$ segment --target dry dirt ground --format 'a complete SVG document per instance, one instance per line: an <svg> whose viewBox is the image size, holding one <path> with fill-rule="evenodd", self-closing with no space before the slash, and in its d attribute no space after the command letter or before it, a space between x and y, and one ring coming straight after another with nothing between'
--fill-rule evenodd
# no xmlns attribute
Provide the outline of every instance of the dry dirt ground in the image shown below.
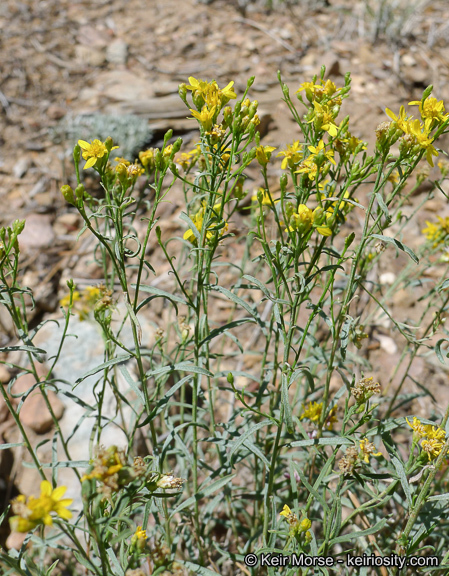
<svg viewBox="0 0 449 576"><path fill-rule="evenodd" d="M0 181L1 225L9 225L16 217L28 220L21 242L23 283L35 291L37 306L33 313L35 323L58 311L59 298L66 292L66 280L71 276L87 283L98 278L97 270L90 263L89 245L75 241L80 222L75 212L64 202L58 188L73 180L66 123L79 114L137 115L139 122L150 127L154 135L145 145L156 145L170 126L188 142L194 138L195 121L186 119L186 109L177 96L177 86L191 76L216 80L221 87L234 79L237 93L244 91L249 76L256 76L250 97L259 99L265 144L283 147L299 137L282 99L277 76L278 69L293 92L326 64L329 76L340 86L347 71L352 74L352 99L340 117L350 111L352 132L373 146L376 126L385 119L385 106L397 111L400 105L419 98L427 85L434 84L434 95L449 102L449 25L449 4L443 0L404 2L403 7L389 12L390 1L380 13L381 0L316 2L303 0L278 3L275 10L267 10L267 2L171 0L1 0L0 5ZM369 357L379 378L388 380L399 359L401 347L394 334L382 329L371 337ZM447 203L443 195L437 196L423 207L409 242L412 247L421 241L420 231L425 220L438 215L449 216ZM171 206L161 216L161 225L167 234L180 235L184 227L178 217L181 210L181 194L175 190ZM449 400L445 387L446 375L419 360L412 366L414 378L424 378L432 368L440 401ZM393 304L400 319L417 317L419 310L414 294L401 293ZM11 461L4 455L0 469L1 495L5 500L11 493ZM14 331L3 312L0 316L0 346L14 340ZM0 406L0 441L6 440L9 423L4 407ZM390 260L378 272L396 274L403 261ZM256 170L250 174L256 187L259 177ZM3 368L0 377L6 382L10 376Z"/></svg>

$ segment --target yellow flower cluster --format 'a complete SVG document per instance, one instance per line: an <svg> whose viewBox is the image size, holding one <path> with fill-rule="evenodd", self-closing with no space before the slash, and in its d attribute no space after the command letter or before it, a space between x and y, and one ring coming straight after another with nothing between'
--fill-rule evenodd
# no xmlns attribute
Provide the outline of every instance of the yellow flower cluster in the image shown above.
<svg viewBox="0 0 449 576"><path fill-rule="evenodd" d="M214 204L205 233L205 241L209 242L214 238L217 231L221 237L228 228L228 224L224 220L220 222L218 214L222 204ZM204 201L201 207L191 219L194 224L200 235L203 227L204 216L205 216L207 207ZM184 233L183 238L196 246L197 244L197 238L191 227Z"/></svg>
<svg viewBox="0 0 449 576"><path fill-rule="evenodd" d="M47 481L42 481L40 487L41 493L38 498L31 496L27 498L23 495L19 495L11 504L15 516L10 518L11 530L24 533L29 531L39 525L53 525L53 520L51 513L54 513L61 518L69 520L72 516L72 512L66 508L74 501L71 499L64 499L63 497L67 489L64 485L52 490L52 485Z"/></svg>
<svg viewBox="0 0 449 576"><path fill-rule="evenodd" d="M350 446L346 448L345 455L340 459L338 464L340 470L343 474L351 476L362 461L369 465L371 455L372 456L377 457L382 455L376 448L373 443L364 438L359 441L359 451L356 446Z"/></svg>
<svg viewBox="0 0 449 576"><path fill-rule="evenodd" d="M414 101L409 103L409 105L418 105L421 116L421 121L406 114L404 106L400 107L399 116L395 115L390 109L386 108L386 112L398 129L403 132L402 143L402 148L408 151L417 152L423 149L426 151L426 158L429 165L433 167L433 156L438 156L438 152L433 145L433 138L431 134L432 130L443 123L449 118L449 114L444 114L445 110L443 101L439 101L435 98L431 97L421 101Z"/></svg>
<svg viewBox="0 0 449 576"><path fill-rule="evenodd" d="M284 517L288 522L290 526L290 531L292 535L298 535L304 533L305 537L306 543L310 542L312 537L309 531L312 525L312 523L309 518L305 517L300 521L298 519L296 515L290 508L286 503L280 513L280 516Z"/></svg>
<svg viewBox="0 0 449 576"><path fill-rule="evenodd" d="M421 446L423 451L427 456L429 461L437 458L441 451L446 440L446 434L443 429L429 424L423 425L420 420L414 417L412 423L406 418L407 423L413 430L413 435L415 439L421 439Z"/></svg>
<svg viewBox="0 0 449 576"><path fill-rule="evenodd" d="M138 526L136 530L131 539L131 545L130 550L131 552L135 550L139 553L143 552L146 546L147 537L146 530L142 529L142 526Z"/></svg>
<svg viewBox="0 0 449 576"><path fill-rule="evenodd" d="M112 292L103 285L97 286L87 286L81 293L77 290L74 291L72 297L72 306L78 314L81 321L86 320L93 309L95 312L107 310L113 307ZM67 308L70 304L70 294L63 297L60 301L60 305Z"/></svg>
<svg viewBox="0 0 449 576"><path fill-rule="evenodd" d="M305 418L309 419L313 422L317 422L320 420L321 414L323 410L323 403L310 402L307 408L304 407L302 415L300 417L301 420ZM332 430L333 428L333 424L338 421L336 416L337 406L334 406L329 412L326 419L325 426L327 429Z"/></svg>
<svg viewBox="0 0 449 576"><path fill-rule="evenodd" d="M295 212L290 215L287 230L291 232L296 232L302 235L307 234L313 226L321 236L329 236L332 234L332 230L326 224L327 220L330 215L329 213L325 213L323 209L319 207L315 208L313 211L304 204L300 204Z"/></svg>
<svg viewBox="0 0 449 576"><path fill-rule="evenodd" d="M126 159L117 157L115 160L118 163L115 170L120 180L124 179L130 181L134 181L141 175L145 172L145 169L140 165L136 163L132 163Z"/></svg>
<svg viewBox="0 0 449 576"><path fill-rule="evenodd" d="M282 159L281 169L285 169L288 167L294 169L297 164L299 164L303 157L303 145L298 142L300 141L296 141L289 145L288 143L286 150L280 151L277 155L277 157L284 156L283 161Z"/></svg>
<svg viewBox="0 0 449 576"><path fill-rule="evenodd" d="M426 236L427 239L433 242L433 247L435 248L444 242L449 234L449 217L442 218L438 216L438 223L426 221L427 227L422 229L422 233Z"/></svg>
<svg viewBox="0 0 449 576"><path fill-rule="evenodd" d="M198 120L205 132L211 132L220 111L230 100L236 98L236 94L232 88L234 83L232 80L225 88L220 89L215 81L208 82L191 77L189 77L190 84L184 88L191 91L193 100L197 110L190 109L192 116Z"/></svg>
<svg viewBox="0 0 449 576"><path fill-rule="evenodd" d="M322 78L319 85L312 82L306 82L301 84L296 94L305 91L306 98L312 104L313 108L309 108L309 112L307 116L308 122L314 124L316 132L327 132L333 139L338 135L338 129L335 120L339 112L342 100L340 93L342 89L337 87L329 78L325 83ZM302 98L299 94L298 98L303 102Z"/></svg>
<svg viewBox="0 0 449 576"><path fill-rule="evenodd" d="M326 151L324 141L321 139L317 146L308 146L309 154L299 166L299 168L295 173L307 173L310 180L315 180L319 172L326 174L330 167L329 163L336 165L336 163L333 157L334 153L332 149Z"/></svg>

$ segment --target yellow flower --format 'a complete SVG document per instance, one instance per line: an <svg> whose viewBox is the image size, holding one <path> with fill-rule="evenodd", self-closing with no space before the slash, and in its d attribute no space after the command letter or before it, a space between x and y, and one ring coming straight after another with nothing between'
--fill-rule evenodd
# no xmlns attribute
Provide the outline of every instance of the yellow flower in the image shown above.
<svg viewBox="0 0 449 576"><path fill-rule="evenodd" d="M281 511L280 515L286 518L289 518L292 514L292 512L289 506L285 504L282 511Z"/></svg>
<svg viewBox="0 0 449 576"><path fill-rule="evenodd" d="M400 106L399 116L397 116L388 108L385 109L387 115L395 122L399 129L400 129L404 132L407 133L407 123L410 118L411 120L411 117L407 116L406 115L404 106Z"/></svg>
<svg viewBox="0 0 449 576"><path fill-rule="evenodd" d="M337 164L333 158L334 154L333 150L325 151L325 145L323 140L321 140L316 147L312 146L308 146L308 148L311 153L306 160L316 162L317 156L321 154L326 159L335 165Z"/></svg>
<svg viewBox="0 0 449 576"><path fill-rule="evenodd" d="M69 294L65 296L60 300L60 306L64 307L69 306L70 302L70 294ZM80 300L81 298L79 291L74 290L72 297L72 303L76 303L75 302Z"/></svg>
<svg viewBox="0 0 449 576"><path fill-rule="evenodd" d="M146 534L146 530L144 530L143 531L142 526L138 526L134 535L133 538L135 537L137 541L138 540L146 540L147 536Z"/></svg>
<svg viewBox="0 0 449 576"><path fill-rule="evenodd" d="M305 532L306 532L311 528L312 524L312 523L309 518L304 518L300 523L300 531Z"/></svg>
<svg viewBox="0 0 449 576"><path fill-rule="evenodd" d="M288 231L296 231L301 234L304 234L308 232L312 226L313 220L313 211L303 204L300 204L298 207L297 212L292 214L289 223Z"/></svg>
<svg viewBox="0 0 449 576"><path fill-rule="evenodd" d="M190 110L192 114L199 122L205 131L210 131L213 125L214 118L216 109L214 105L210 110L207 106L203 106L202 111L198 112L191 109Z"/></svg>
<svg viewBox="0 0 449 576"><path fill-rule="evenodd" d="M435 120L439 123L443 123L449 118L449 114L444 114L445 108L443 101L439 101L434 97L429 97L424 101L424 105L421 101L415 101L409 102L409 105L418 105L421 116L423 120L430 119Z"/></svg>
<svg viewBox="0 0 449 576"><path fill-rule="evenodd" d="M11 528L15 531L22 532L26 532L40 524L47 525L53 525L53 520L51 513L53 512L63 519L71 519L72 513L66 508L74 501L71 499L62 499L67 489L64 485L53 490L51 483L45 480L40 484L41 493L38 498L31 496L27 499L24 495L19 495L12 503L12 509L17 515L10 519Z"/></svg>
<svg viewBox="0 0 449 576"><path fill-rule="evenodd" d="M262 202L261 202L263 206L268 206L272 207L273 203L276 203L280 201L280 200L273 201L273 200L269 191L269 190L263 188L259 188L257 192L262 194ZM252 201L256 203L258 202L258 194L253 194L251 198Z"/></svg>
<svg viewBox="0 0 449 576"><path fill-rule="evenodd" d="M221 95L228 101L231 99L236 99L236 94L232 88L233 84L234 86L234 81L230 81L226 87L220 90Z"/></svg>
<svg viewBox="0 0 449 576"><path fill-rule="evenodd" d="M422 229L422 233L428 238L426 239L433 241L433 248L437 247L439 244L443 243L446 237L449 233L449 217L442 218L438 216L439 224L426 221L427 228Z"/></svg>
<svg viewBox="0 0 449 576"><path fill-rule="evenodd" d="M408 121L407 128L408 134L414 136L417 142L420 147L426 150L426 159L430 166L434 167L432 156L438 156L438 151L432 146L433 139L430 134L431 127L430 125L432 121L431 119L426 119L424 125L417 119L413 121L412 120Z"/></svg>
<svg viewBox="0 0 449 576"><path fill-rule="evenodd" d="M370 456L382 456L381 452L376 452L376 448L373 443L369 442L366 438L360 441L360 447L365 463L369 463Z"/></svg>
<svg viewBox="0 0 449 576"><path fill-rule="evenodd" d="M100 288L97 286L88 286L84 289L83 294L83 298L90 303L95 303L101 296Z"/></svg>
<svg viewBox="0 0 449 576"><path fill-rule="evenodd" d="M149 169L151 171L154 166L154 162L156 150L155 148L151 148L144 151L139 152L139 157L140 161L144 167Z"/></svg>
<svg viewBox="0 0 449 576"><path fill-rule="evenodd" d="M426 431L425 427L420 421L420 420L415 417L414 417L412 422L411 424L407 417L406 420L408 424L419 437L425 437L426 435Z"/></svg>
<svg viewBox="0 0 449 576"><path fill-rule="evenodd" d="M301 84L296 92L296 94L304 90L306 94L307 99L311 102L313 101L318 90L320 90L323 88L319 85L313 84L313 82L305 82Z"/></svg>
<svg viewBox="0 0 449 576"><path fill-rule="evenodd" d="M220 210L221 206L220 204L216 204L213 208L211 216L211 221L205 233L205 239L207 243L214 238L216 230L212 229L217 226L217 220L216 213ZM191 219L200 234L203 226L203 222L206 209L206 205L204 202L203 205ZM183 238L196 246L197 244L197 239L192 229L189 229L184 233ZM224 226L221 227L219 231L221 237L228 228L228 224L224 220Z"/></svg>
<svg viewBox="0 0 449 576"><path fill-rule="evenodd" d="M83 150L82 154L83 158L87 161L84 167L86 169L94 166L98 160L104 157L108 152L106 145L98 139L94 139L90 144L83 140L78 140L78 144L81 148ZM111 150L119 148L118 146L114 146Z"/></svg>
<svg viewBox="0 0 449 576"><path fill-rule="evenodd" d="M235 82L231 81L225 88L220 89L215 81L209 82L196 79L193 77L189 77L190 85L186 85L186 89L191 90L195 102L195 98L199 98L210 107L215 107L220 110L230 99L236 99L236 94L232 88Z"/></svg>
<svg viewBox="0 0 449 576"><path fill-rule="evenodd" d="M299 169L294 172L297 173L307 173L310 180L315 180L318 171L318 167L313 161L308 158L303 162L299 165Z"/></svg>
<svg viewBox="0 0 449 576"><path fill-rule="evenodd" d="M138 526L134 534L131 539L131 543L130 552L136 551L142 553L146 546L147 535L145 530L142 529L142 526Z"/></svg>
<svg viewBox="0 0 449 576"><path fill-rule="evenodd" d="M337 406L334 406L329 412L326 418L325 423L325 427L329 430L333 430L333 424L339 421L336 415L337 410Z"/></svg>
<svg viewBox="0 0 449 576"><path fill-rule="evenodd" d="M432 438L428 440L422 440L421 444L423 451L427 454L429 461L436 458L439 455L444 444L435 438Z"/></svg>
<svg viewBox="0 0 449 576"><path fill-rule="evenodd" d="M131 163L131 162L122 157L117 157L114 159L117 163L124 164L125 166L129 166Z"/></svg>
<svg viewBox="0 0 449 576"><path fill-rule="evenodd" d="M97 454L93 460L94 467L91 473L83 475L81 479L81 482L92 479L100 480L102 482L107 482L109 478L120 472L126 463L126 459L124 453L115 446L112 446L106 449L102 448L97 449Z"/></svg>
<svg viewBox="0 0 449 576"><path fill-rule="evenodd" d="M313 221L316 228L317 232L323 236L331 236L332 232L331 228L325 225L326 221L332 216L324 212L322 208L318 207L313 211Z"/></svg>
<svg viewBox="0 0 449 576"><path fill-rule="evenodd" d="M261 166L266 166L270 160L272 152L277 149L275 147L269 146L263 146L261 145L256 148L256 158L257 160Z"/></svg>
<svg viewBox="0 0 449 576"><path fill-rule="evenodd" d="M314 422L319 421L323 408L323 403L309 402L308 408L304 409L303 413L300 417L300 419L306 418Z"/></svg>
<svg viewBox="0 0 449 576"><path fill-rule="evenodd" d="M335 84L329 79L324 83L321 79L321 84L313 84L313 82L306 82L302 83L296 93L297 94L303 90L305 91L307 99L311 102L316 101L321 101L326 97L333 98L335 94L341 90L340 88L337 88ZM338 97L333 99L339 104L341 103L341 99L342 98Z"/></svg>
<svg viewBox="0 0 449 576"><path fill-rule="evenodd" d="M288 167L293 168L295 164L299 163L303 157L302 144L299 143L299 141L296 141L292 144L287 146L286 150L283 150L278 153L277 157L284 156L284 159L282 160L281 169L285 169Z"/></svg>
<svg viewBox="0 0 449 576"><path fill-rule="evenodd" d="M437 427L430 425L426 425L424 426L425 430L425 434L428 439L434 439L440 442L444 442L446 437L446 434L444 430L438 427Z"/></svg>
<svg viewBox="0 0 449 576"><path fill-rule="evenodd" d="M334 121L334 117L328 106L323 104L323 105L314 100L313 105L315 109L312 120L309 122L314 122L316 130L327 131L331 137L336 137L338 132L338 128Z"/></svg>
<svg viewBox="0 0 449 576"><path fill-rule="evenodd" d="M188 169L192 162L192 153L190 152L191 153L182 152L175 157L175 162L181 166L185 171Z"/></svg>

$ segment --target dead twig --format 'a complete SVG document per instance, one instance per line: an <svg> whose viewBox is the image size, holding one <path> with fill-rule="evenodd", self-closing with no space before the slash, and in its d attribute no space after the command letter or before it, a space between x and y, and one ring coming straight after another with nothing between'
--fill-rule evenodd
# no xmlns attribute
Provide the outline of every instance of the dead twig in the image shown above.
<svg viewBox="0 0 449 576"><path fill-rule="evenodd" d="M286 49L294 54L298 54L298 51L291 45L280 38L275 34L261 25L254 21L246 18L235 18L234 21L235 22L246 24L261 31L266 34L275 41L281 45Z"/></svg>

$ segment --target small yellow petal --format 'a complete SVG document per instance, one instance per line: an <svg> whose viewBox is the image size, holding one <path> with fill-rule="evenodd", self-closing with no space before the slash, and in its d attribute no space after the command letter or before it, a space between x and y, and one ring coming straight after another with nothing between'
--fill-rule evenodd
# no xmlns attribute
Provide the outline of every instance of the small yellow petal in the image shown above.
<svg viewBox="0 0 449 576"><path fill-rule="evenodd" d="M87 169L93 167L95 164L98 158L92 157L88 159L83 169Z"/></svg>

